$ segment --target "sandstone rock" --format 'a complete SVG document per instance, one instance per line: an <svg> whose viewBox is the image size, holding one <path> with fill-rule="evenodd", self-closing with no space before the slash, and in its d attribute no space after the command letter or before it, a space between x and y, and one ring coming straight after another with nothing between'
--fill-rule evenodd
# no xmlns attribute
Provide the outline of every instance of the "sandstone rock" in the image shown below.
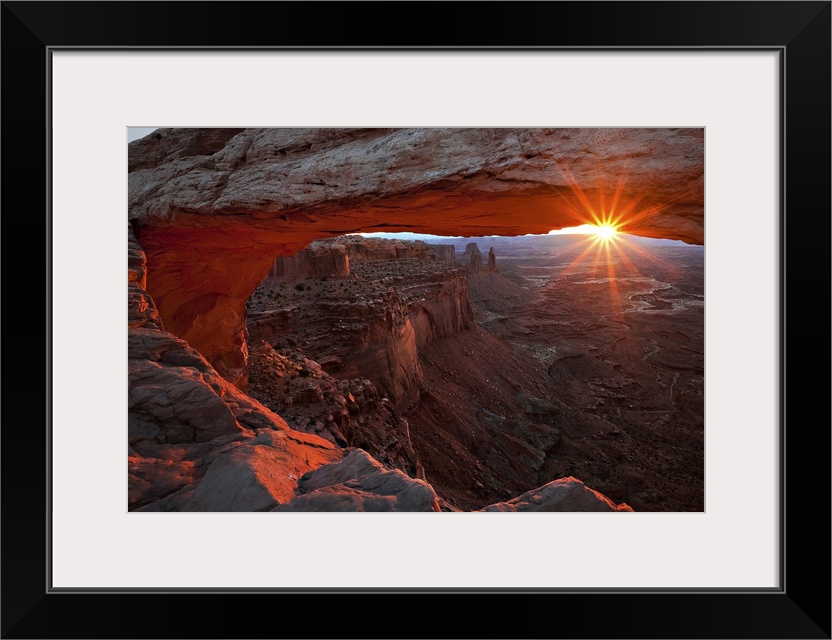
<svg viewBox="0 0 832 640"><path fill-rule="evenodd" d="M265 341L273 345L295 348L324 366L327 373L342 379L368 377L379 390L393 400L397 410L403 410L417 400L421 379L418 350L434 339L451 336L470 327L472 320L464 271L455 263L438 260L425 243L349 236L319 243L318 247L330 245L343 246L351 256L351 279L336 281L321 278L308 278L294 285L267 279L257 288L248 306L247 331L252 344Z"/></svg>
<svg viewBox="0 0 832 640"><path fill-rule="evenodd" d="M476 242L467 243L466 249L462 257L462 263L465 265L468 272L473 273L479 272L482 265L482 255Z"/></svg>
<svg viewBox="0 0 832 640"><path fill-rule="evenodd" d="M280 256L276 259L269 275L272 279L281 280L291 280L312 277L331 277L342 278L350 275L350 258L345 247L341 244L329 241L316 241L299 253L288 256Z"/></svg>
<svg viewBox="0 0 832 640"><path fill-rule="evenodd" d="M146 259L145 254L138 243L133 232L132 227L128 225L128 328L150 327L164 330L163 324L156 309L155 305L146 291Z"/></svg>
<svg viewBox="0 0 832 640"><path fill-rule="evenodd" d="M340 458L342 452L329 443L312 436L301 437L289 431L263 430L257 438L222 455L213 462L190 499L181 510L188 511L266 511L290 499L293 495L299 479L304 473Z"/></svg>
<svg viewBox="0 0 832 640"><path fill-rule="evenodd" d="M424 473L412 446L407 422L399 418L387 404L383 404L376 388L369 380L355 379L337 380L318 367L316 363L291 350L279 353L266 343L261 343L250 353L249 370L251 383L249 393L282 416L293 429L315 434L339 446L355 446L366 450L375 458L389 467L400 469L412 477L424 478Z"/></svg>
<svg viewBox="0 0 832 640"><path fill-rule="evenodd" d="M186 485L177 491L151 503L136 508L130 507L130 511L151 512L158 512L181 511L187 503L192 497L198 485L196 483Z"/></svg>
<svg viewBox="0 0 832 640"><path fill-rule="evenodd" d="M455 261L455 251L452 245L430 245L421 241L403 241L391 239L366 237L358 235L347 235L314 241L307 247L294 255L277 257L268 277L278 280L293 280L306 278L347 277L351 274L350 264L365 261L385 261L412 258L423 260Z"/></svg>
<svg viewBox="0 0 832 640"><path fill-rule="evenodd" d="M244 307L247 299L272 266L276 255L293 254L316 239L361 229L410 230L451 235L474 235L540 233L586 221L589 207L617 202L626 233L703 243L704 190L703 129L278 129L162 129L129 145L129 214L148 259L147 291L152 295L165 328L194 346L228 380L245 387Z"/></svg>
<svg viewBox="0 0 832 640"><path fill-rule="evenodd" d="M311 218L351 203L353 211L375 212L378 223L390 226L390 206L401 207L411 228L425 210L434 209L443 217L432 224L456 234L461 224L488 230L489 224L471 219L476 211L487 208L499 216L511 215L507 226L516 227L518 218L530 224L529 232L545 232L558 226L570 226L569 214L585 209L576 188L591 200L618 195L620 206L636 199L650 213L627 232L648 231L650 219L685 218L701 226L703 201L703 129L501 129L277 129L160 129L152 136L129 145L130 218L144 222L154 217L165 219L184 211L206 215L272 212L302 213ZM525 215L501 200L524 200L529 206ZM536 206L545 203L552 208L551 220L540 220ZM662 211L649 211L648 203L663 203ZM436 204L435 192L444 191L444 202ZM471 230L467 235L489 235ZM483 201L479 207L472 206L478 198Z"/></svg>
<svg viewBox="0 0 832 640"><path fill-rule="evenodd" d="M487 270L491 272L499 272L496 262L496 255L494 249L494 247L490 247L488 257L488 261Z"/></svg>
<svg viewBox="0 0 832 640"><path fill-rule="evenodd" d="M525 493L509 501L490 505L481 510L487 512L511 512L534 511L561 512L634 511L626 503L615 504L605 496L587 487L579 480L573 477L558 479L531 491Z"/></svg>
<svg viewBox="0 0 832 640"><path fill-rule="evenodd" d="M132 509L155 502L194 482L195 476L194 461L183 461L177 462L170 458L148 458L137 455L130 455L128 459L128 505Z"/></svg>
<svg viewBox="0 0 832 640"><path fill-rule="evenodd" d="M284 421L261 404L247 396L219 376L201 356L183 341L163 331L141 327L128 331L128 424L130 445L145 441L165 443L194 442L206 442L218 436L236 433L241 430L267 427L278 429L288 428Z"/></svg>
<svg viewBox="0 0 832 640"><path fill-rule="evenodd" d="M296 496L291 500L274 507L274 511L440 511L438 499L432 488L423 481L410 478L400 471L386 469L361 449L356 449L344 456L340 461L320 467L301 478Z"/></svg>
<svg viewBox="0 0 832 640"><path fill-rule="evenodd" d="M282 418L220 377L206 361L184 341L162 330L152 300L142 288L145 265L141 248L133 242L128 232L130 242L128 318L128 508L147 510L252 510L269 508L293 492L295 485L288 476L300 477L304 472L340 457L340 452L322 438L290 430Z"/></svg>
<svg viewBox="0 0 832 640"><path fill-rule="evenodd" d="M456 257L456 251L454 245L450 244L442 244L428 243L429 251L435 256L437 260L444 262L450 262L454 263L457 262Z"/></svg>

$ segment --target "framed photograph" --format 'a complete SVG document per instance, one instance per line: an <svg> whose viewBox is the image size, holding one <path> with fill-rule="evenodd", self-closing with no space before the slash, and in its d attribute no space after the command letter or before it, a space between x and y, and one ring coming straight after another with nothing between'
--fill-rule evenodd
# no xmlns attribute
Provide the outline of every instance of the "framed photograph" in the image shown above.
<svg viewBox="0 0 832 640"><path fill-rule="evenodd" d="M2 637L246 637L286 634L265 616L192 615L172 629L139 612L193 604L196 612L275 604L278 597L326 611L307 637L399 635L354 623L357 603L452 607L474 637L830 638L829 520L803 508L807 491L823 513L830 500L828 376L817 377L818 362L828 368L830 309L805 301L807 288L829 294L830 217L830 2L402 3L394 6L410 16L382 34L374 27L380 5L357 3L199 3L136 4L3 2L4 103L7 307L37 318L31 340L6 339L3 565ZM609 195L577 159L604 155L624 193L642 177L643 205L619 231L691 243L705 249L662 295L587 269L568 281L615 280L640 309L704 308L704 354L676 324L696 365L677 361L643 388L702 402L705 443L694 444L672 424L648 422L668 450L704 447L701 487L675 461L626 476L628 505L614 493L620 477L594 473L615 512L477 513L285 513L253 491L250 508L232 512L220 504L230 476L213 472L214 493L158 489L151 480L190 473L217 458L195 457L183 442L215 442L216 435L165 433L165 459L145 436L128 442L125 325L158 309L172 340L188 340L175 360L205 358L199 379L250 419L249 402L287 404L241 377L228 348L242 330L219 311L208 325L193 321L223 307L216 289L199 287L221 277L253 289L265 269L241 258L259 251L251 229L223 228L223 242L189 247L177 227L191 210L231 219L261 198L262 220L274 215L262 193L212 184L217 168L202 160L200 180L188 182L197 147L215 144L242 166L257 154L258 136L287 135L305 152L332 147L332 134L380 130L373 158L392 182L408 159L394 138L406 131L425 138L419 171L440 170L450 161L436 132L456 148L512 129L524 143L561 131L577 148L575 158L551 157L574 181L560 194L565 212ZM387 218L330 214L310 238L268 239L286 256L315 239L356 232L436 232L463 237L453 256L470 272L500 273L502 291L509 291L517 248L468 244L495 231L491 222L458 229L460 217L412 222L401 211L424 204L412 198ZM386 250L383 239L364 239L360 248L326 245L327 256L353 256L354 278L343 281L337 264L313 281L300 279L313 260L270 263L274 280L249 302L249 317L275 311L278 295L298 307L344 289L409 276L362 266L357 254ZM532 511L544 492L517 498L512 472L536 450L512 439L500 451L518 464L487 462L481 476L460 463L460 474L481 484L481 494L456 492L449 471L433 505L444 511ZM295 372L293 385L338 385L334 374L351 370L340 351L309 359L293 353L305 338L275 334L260 351L241 341L253 360ZM564 386L574 377L592 381L600 420L629 400L609 354L603 371L585 370L603 360L571 360L555 371ZM320 452L356 439L357 424L288 411L304 447ZM600 421L569 464L550 473L580 477L583 450L613 451L596 443L624 437ZM655 159L657 144L678 160L640 177L632 162L615 165L612 148ZM354 148L351 162L337 166L384 206L395 200L395 187L368 187ZM535 420L519 425L534 443L555 433L538 399L526 397ZM380 376L379 406L407 400L407 380ZM127 154L127 136L143 127L167 153ZM185 249L210 256L182 294ZM124 242L128 215L156 216L129 244ZM406 634L434 636L436 615L408 621ZM311 156L307 190L320 189L325 156ZM416 462L397 449L388 465L420 478ZM523 175L491 171L493 182L521 181L538 165L529 151ZM651 326L639 357L647 362L665 342ZM275 449L255 427L237 451ZM378 499L353 481L345 486L352 505ZM677 205L660 223L651 216L650 198ZM344 210L371 206L357 193L337 195ZM548 231L534 214L508 233ZM337 320L305 329L319 336L347 331ZM276 505L311 505L313 488ZM124 306L124 267L139 286ZM503 622L481 616L482 604L504 608ZM263 177L273 189L295 189L276 174ZM479 420L499 421L499 413L484 402ZM298 476L338 461L308 461ZM125 478L125 447L139 472ZM667 507L662 482L680 487ZM312 128L332 133L327 140L308 140ZM600 134L624 137L597 150ZM432 274L443 250L417 246L431 253ZM450 193L462 176L459 170L443 184ZM473 306L481 321L497 307ZM189 233L207 226L192 216ZM127 182L141 174L141 194ZM154 382L143 393L168 393ZM477 344L460 351L475 359Z"/></svg>

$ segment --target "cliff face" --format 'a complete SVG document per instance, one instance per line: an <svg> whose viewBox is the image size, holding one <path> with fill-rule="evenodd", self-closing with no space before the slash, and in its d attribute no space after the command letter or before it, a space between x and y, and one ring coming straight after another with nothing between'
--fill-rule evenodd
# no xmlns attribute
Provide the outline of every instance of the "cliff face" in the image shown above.
<svg viewBox="0 0 832 640"><path fill-rule="evenodd" d="M481 252L476 242L471 242L466 244L466 249L462 256L461 260L469 274L476 274L481 271L494 272L499 272L496 261L496 255L493 247L489 247L489 252L485 263Z"/></svg>
<svg viewBox="0 0 832 640"><path fill-rule="evenodd" d="M153 511L436 511L444 508L432 486L424 480L425 472L416 455L407 419L396 416L379 396L371 382L360 380L337 381L323 373L318 365L304 357L282 357L266 346L255 350L252 360L259 368L253 391L281 408L302 431L291 428L281 417L219 376L209 363L184 341L165 331L152 298L145 291L146 263L144 253L128 227L128 510ZM586 511L616 508L604 497L588 490L564 494L547 486L507 503L491 505L484 510L547 510ZM373 455L352 447L342 448L340 435L363 444ZM514 450L501 445L501 461Z"/></svg>
<svg viewBox="0 0 832 640"><path fill-rule="evenodd" d="M413 296L408 308L409 319L414 329L417 348L421 348L433 340L450 337L462 331L470 328L473 322L473 313L469 304L467 279L463 270L455 267L439 274L428 274L412 279L407 290L411 292L418 292L418 296Z"/></svg>
<svg viewBox="0 0 832 640"><path fill-rule="evenodd" d="M464 271L452 264L438 261L425 244L374 239L370 242L348 242L362 258L352 262L351 278L341 281L317 278L285 283L267 279L255 293L248 312L247 329L251 343L264 341L276 346L296 348L320 364L326 372L339 378L367 378L399 408L407 407L417 400L422 376L418 350L434 339L451 336L471 326L472 316ZM391 255L418 256L393 259L381 259Z"/></svg>
<svg viewBox="0 0 832 640"><path fill-rule="evenodd" d="M350 258L344 246L336 243L314 242L308 247L297 254L286 256L279 256L275 261L269 274L270 278L278 280L291 280L312 277L318 278L325 277L346 277L350 275Z"/></svg>
<svg viewBox="0 0 832 640"><path fill-rule="evenodd" d="M350 275L350 264L362 261L377 261L409 258L455 262L455 251L453 245L429 245L420 241L413 242L350 235L314 241L307 247L294 255L278 256L269 274L270 278L282 280L329 277L346 277Z"/></svg>
<svg viewBox="0 0 832 640"><path fill-rule="evenodd" d="M264 511L284 504L288 510L297 510L293 500L307 490L299 484L304 474L334 463L354 461L357 454L316 435L291 429L282 418L220 377L205 359L184 341L164 331L153 301L144 289L146 258L128 229L128 383L128 509L148 511ZM344 509L439 510L432 487L399 471L383 469L377 461L365 462L364 466L365 483L360 504L351 501L355 489L339 479L337 472L323 474L330 479L326 490L332 510ZM378 490L380 477L388 484Z"/></svg>
<svg viewBox="0 0 832 640"><path fill-rule="evenodd" d="M437 260L445 262L456 262L456 253L454 245L450 244L440 244L428 243L429 251L435 255Z"/></svg>
<svg viewBox="0 0 832 640"><path fill-rule="evenodd" d="M272 267L275 256L297 253L315 239L363 230L412 231L450 235L474 235L540 233L589 221L588 207L601 210L613 205L621 216L623 232L702 243L704 206L704 136L699 129L164 129L129 145L129 215L148 260L147 288L167 329L196 347L226 379L245 387L244 307L247 299Z"/></svg>
<svg viewBox="0 0 832 640"><path fill-rule="evenodd" d="M466 249L462 256L461 260L469 272L478 272L482 265L482 255L476 242L467 243Z"/></svg>
<svg viewBox="0 0 832 640"><path fill-rule="evenodd" d="M374 384L368 379L336 379L322 370L320 364L295 351L287 350L280 353L264 342L252 349L249 362L250 394L283 417L291 428L320 436L341 447L353 446L359 447L390 468L400 469L411 477L425 479L424 472L411 443L408 422L393 411L391 403L382 398Z"/></svg>
<svg viewBox="0 0 832 640"><path fill-rule="evenodd" d="M496 255L493 247L490 247L488 257L487 270L493 272L499 272L496 262Z"/></svg>

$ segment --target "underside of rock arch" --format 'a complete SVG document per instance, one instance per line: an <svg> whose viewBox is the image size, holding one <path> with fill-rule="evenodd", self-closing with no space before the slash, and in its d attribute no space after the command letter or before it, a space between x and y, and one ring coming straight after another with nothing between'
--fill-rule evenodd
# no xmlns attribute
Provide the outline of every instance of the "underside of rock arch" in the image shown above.
<svg viewBox="0 0 832 640"><path fill-rule="evenodd" d="M147 290L155 302L165 328L197 349L225 378L244 388L246 384L245 303L278 256L293 253L319 238L363 231L408 231L446 235L520 235L609 220L625 233L703 244L704 234L704 133L702 129L321 129L163 129L129 145L129 220L147 259Z"/></svg>

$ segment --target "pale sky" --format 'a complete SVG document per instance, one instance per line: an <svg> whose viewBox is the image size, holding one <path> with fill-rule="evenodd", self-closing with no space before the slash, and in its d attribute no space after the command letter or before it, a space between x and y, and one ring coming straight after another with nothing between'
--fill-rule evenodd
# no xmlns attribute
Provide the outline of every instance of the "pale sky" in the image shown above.
<svg viewBox="0 0 832 640"><path fill-rule="evenodd" d="M156 127L128 127L128 143L135 140L142 138L156 130Z"/></svg>

